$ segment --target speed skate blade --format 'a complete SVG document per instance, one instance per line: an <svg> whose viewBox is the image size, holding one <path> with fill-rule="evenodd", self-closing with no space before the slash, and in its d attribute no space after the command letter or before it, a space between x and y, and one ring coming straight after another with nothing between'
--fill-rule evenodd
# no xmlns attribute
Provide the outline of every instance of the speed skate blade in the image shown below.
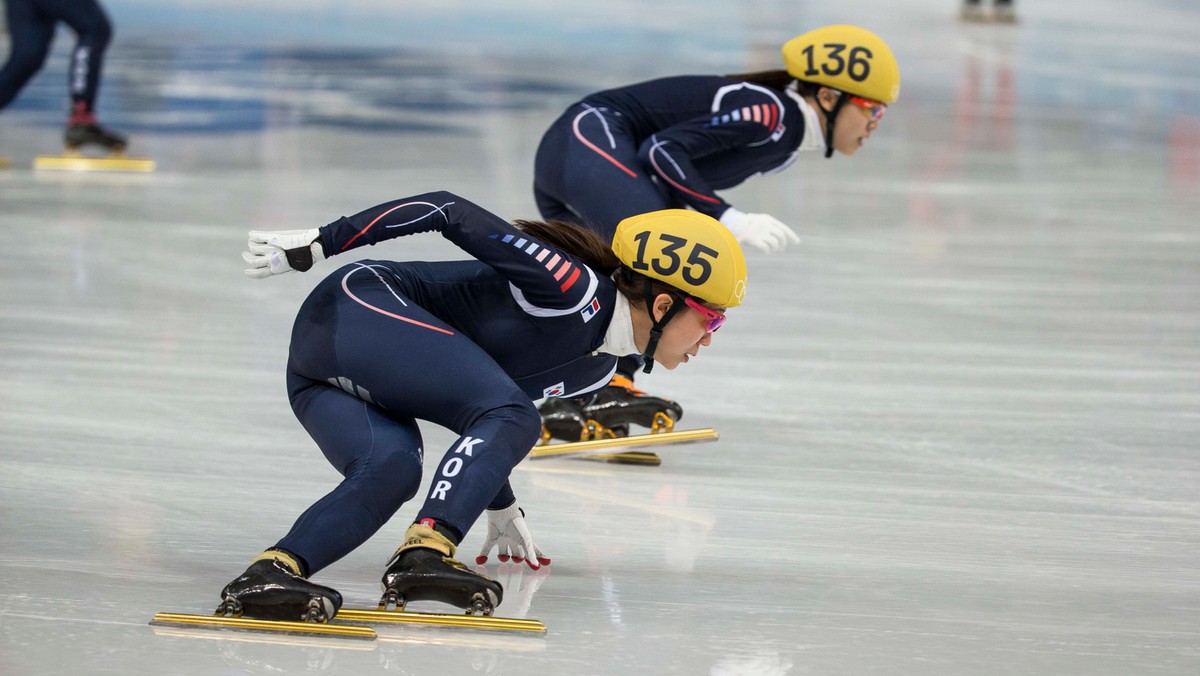
<svg viewBox="0 0 1200 676"><path fill-rule="evenodd" d="M643 452L631 451L633 452L610 453L601 453L593 455L576 456L580 460L605 462L617 464L625 464L649 466L660 466L662 463L661 457L655 453L649 452Z"/></svg>
<svg viewBox="0 0 1200 676"><path fill-rule="evenodd" d="M249 630L315 636L332 636L357 639L374 640L377 635L373 629L366 627L321 623L274 620L265 620L237 617L228 617L216 615L202 615L171 613L156 613L149 624L157 626L175 626L203 628Z"/></svg>
<svg viewBox="0 0 1200 676"><path fill-rule="evenodd" d="M448 627L522 632L529 634L545 635L547 631L546 625L538 620L487 616L447 614L392 610L343 609L336 614L336 621L372 623L401 623Z"/></svg>
<svg viewBox="0 0 1200 676"><path fill-rule="evenodd" d="M586 455L594 455L602 451L649 446L681 444L714 441L720 438L718 432L711 428L646 434L575 442L557 443L534 447L529 454L530 458L537 459Z"/></svg>
<svg viewBox="0 0 1200 676"><path fill-rule="evenodd" d="M119 155L101 156L91 156L70 153L61 155L40 155L35 158L33 168L39 170L76 171L84 172L95 171L153 172L156 167L155 161L147 158L124 157Z"/></svg>

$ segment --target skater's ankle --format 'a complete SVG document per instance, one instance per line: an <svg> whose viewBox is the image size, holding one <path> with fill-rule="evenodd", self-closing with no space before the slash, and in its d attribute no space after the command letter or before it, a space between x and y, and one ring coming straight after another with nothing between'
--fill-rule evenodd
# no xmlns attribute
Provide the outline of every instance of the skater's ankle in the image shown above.
<svg viewBox="0 0 1200 676"><path fill-rule="evenodd" d="M293 574L304 579L308 577L308 568L307 563L303 558L282 549L276 548L271 548L258 555L252 562L252 564L265 560L273 560L277 562Z"/></svg>
<svg viewBox="0 0 1200 676"><path fill-rule="evenodd" d="M392 559L398 557L405 551L416 549L427 549L435 551L446 557L453 558L456 553L459 537L453 529L432 519L426 518L409 526L405 535L405 540Z"/></svg>
<svg viewBox="0 0 1200 676"><path fill-rule="evenodd" d="M445 538L456 548L461 541L462 536L456 529L449 525L434 519L426 518L416 522L422 524L432 527L434 531Z"/></svg>
<svg viewBox="0 0 1200 676"><path fill-rule="evenodd" d="M85 101L74 102L67 126L93 125L97 124L97 120L93 112Z"/></svg>

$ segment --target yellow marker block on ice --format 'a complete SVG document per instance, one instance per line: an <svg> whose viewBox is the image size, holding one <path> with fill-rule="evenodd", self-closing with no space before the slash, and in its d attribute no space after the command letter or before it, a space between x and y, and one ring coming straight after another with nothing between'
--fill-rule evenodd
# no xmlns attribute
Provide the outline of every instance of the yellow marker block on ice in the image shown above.
<svg viewBox="0 0 1200 676"><path fill-rule="evenodd" d="M122 155L94 156L88 156L80 154L64 154L62 155L40 155L35 158L32 168L40 170L77 171L116 171L139 172L153 172L156 167L155 161L147 158L126 157Z"/></svg>

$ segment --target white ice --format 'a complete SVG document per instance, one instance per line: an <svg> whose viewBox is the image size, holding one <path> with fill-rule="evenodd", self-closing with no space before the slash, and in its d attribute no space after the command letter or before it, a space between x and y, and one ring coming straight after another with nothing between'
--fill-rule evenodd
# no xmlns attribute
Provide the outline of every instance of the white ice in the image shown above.
<svg viewBox="0 0 1200 676"><path fill-rule="evenodd" d="M32 156L58 150L70 35L61 31L48 67L0 118L0 153L15 163L0 179L0 674L295 674L1180 675L1200 673L1200 82L1200 6L1184 0L1017 2L1018 26L960 24L956 0L526 3L107 0L116 28L101 97L102 121L133 136L130 153L159 161L152 176L32 172ZM509 589L499 614L536 617L550 626L546 638L385 627L374 644L206 632L161 633L146 624L155 611L212 612L220 589L338 479L289 412L282 375L292 316L323 270L258 282L242 276L240 256L247 229L311 228L388 199L439 188L453 190L509 218L533 217L532 156L542 130L584 92L668 74L734 72L776 67L781 42L819 24L857 22L886 37L902 63L902 97L857 157L803 157L789 170L726 193L736 206L777 216L803 236L801 247L772 257L750 252L750 298L692 364L638 382L685 405L682 427L717 427L721 441L664 451L658 469L552 459L521 464L512 479L538 543L554 560L547 575L491 566ZM416 508L410 503L371 542L318 576L360 607L376 601L380 571ZM438 236L396 240L363 256L424 259L456 256ZM435 459L453 436L426 426L428 452ZM479 528L462 545L470 559L482 542Z"/></svg>

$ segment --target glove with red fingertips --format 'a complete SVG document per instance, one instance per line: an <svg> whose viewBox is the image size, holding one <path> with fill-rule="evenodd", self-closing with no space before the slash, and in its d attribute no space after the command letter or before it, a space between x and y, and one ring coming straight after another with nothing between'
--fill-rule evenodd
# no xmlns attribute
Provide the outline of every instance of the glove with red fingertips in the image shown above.
<svg viewBox="0 0 1200 676"><path fill-rule="evenodd" d="M552 562L534 543L524 519L524 513L515 502L504 509L490 509L486 511L488 522L488 534L475 562L481 565L487 562L489 554L494 547L497 551L497 559L502 562L513 561L519 563L524 562L531 568L536 570Z"/></svg>

